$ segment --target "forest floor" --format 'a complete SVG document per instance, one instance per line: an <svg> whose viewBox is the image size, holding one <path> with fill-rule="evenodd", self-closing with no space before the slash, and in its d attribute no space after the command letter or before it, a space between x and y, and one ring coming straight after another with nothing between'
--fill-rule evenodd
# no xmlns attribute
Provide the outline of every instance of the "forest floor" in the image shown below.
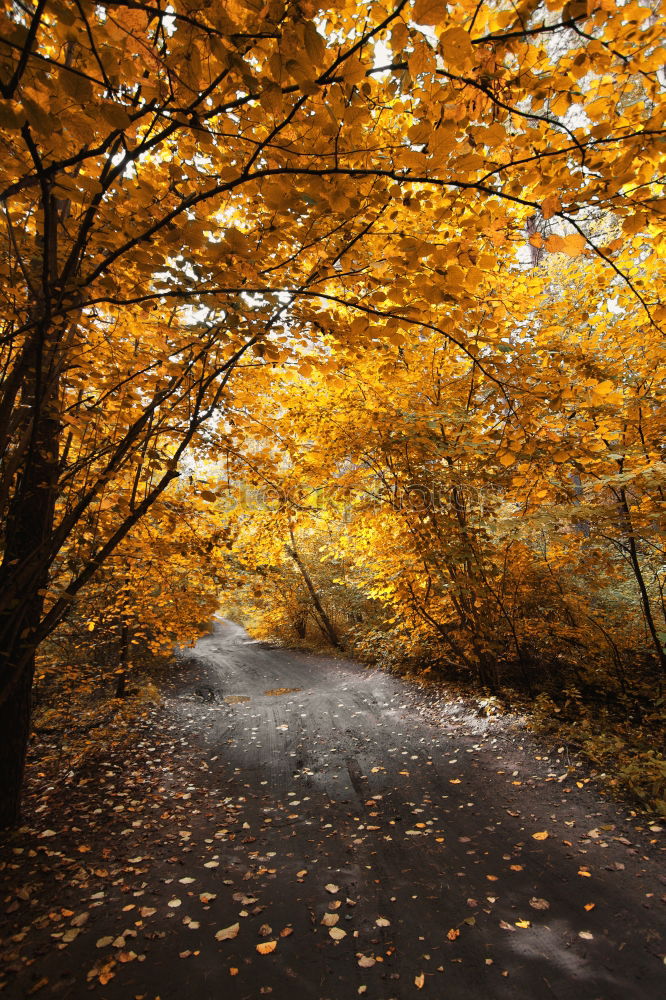
<svg viewBox="0 0 666 1000"><path fill-rule="evenodd" d="M550 752L514 716L482 717L460 703L435 702L414 686L356 663L273 648L250 639L240 627L222 621L182 662L160 705L145 717L132 735L93 749L76 765L63 766L34 747L23 827L7 839L0 854L0 898L3 902L1 987L9 998L56 996L73 1000L91 994L100 1000L208 998L298 1000L400 1000L425 995L448 1000L557 998L561 1000L650 1000L666 994L666 882L662 825L602 798L581 764L562 751Z"/></svg>

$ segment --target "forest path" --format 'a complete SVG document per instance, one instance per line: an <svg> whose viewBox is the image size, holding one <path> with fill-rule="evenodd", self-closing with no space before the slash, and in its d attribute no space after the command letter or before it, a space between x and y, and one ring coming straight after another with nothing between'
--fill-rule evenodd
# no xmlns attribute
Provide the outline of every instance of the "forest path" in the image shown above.
<svg viewBox="0 0 666 1000"><path fill-rule="evenodd" d="M220 621L188 657L166 705L161 725L181 746L173 781L182 772L190 790L179 792L179 821L143 820L144 868L133 857L104 897L104 906L91 910L84 931L66 950L41 956L9 983L12 996L27 996L42 972L55 996L79 998L89 981L103 1000L208 998L298 1000L400 1000L425 995L448 1000L557 998L561 1000L655 1000L665 994L663 892L659 825L628 819L619 807L603 799L556 755L548 756L516 723L449 712L437 725L417 710L422 696L400 680L345 660L311 656L252 641L239 626ZM120 935L128 927L123 959L117 941L95 952L95 940ZM164 792L165 773L157 768L154 791ZM231 927L228 939L215 940L216 931Z"/></svg>

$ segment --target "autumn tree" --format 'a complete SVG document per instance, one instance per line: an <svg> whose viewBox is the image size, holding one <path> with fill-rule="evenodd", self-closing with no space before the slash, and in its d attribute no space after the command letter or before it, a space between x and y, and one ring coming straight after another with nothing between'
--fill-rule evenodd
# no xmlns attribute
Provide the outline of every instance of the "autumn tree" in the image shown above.
<svg viewBox="0 0 666 1000"><path fill-rule="evenodd" d="M517 315L527 286L531 294L530 324L515 329L501 345L511 367L501 391L464 354L433 333L409 341L403 335L363 356L333 346L339 369L334 374L285 375L280 390L262 393L260 375L250 376L261 402L255 409L254 432L261 447L250 448L251 428L245 427L245 451L235 454L234 476L258 489L264 505L240 504L226 515L239 525L232 546L249 581L271 566L271 587L261 586L244 606L260 635L285 629L274 591L289 588L278 560L289 517L298 524L301 536L317 536L321 560L336 571L328 581L320 572L321 600L334 616L363 597L385 611L368 617L361 646L384 654L381 630L408 661L413 656L474 678L486 688L517 681L532 691L574 683L608 693L659 690L664 618L660 508L665 472L662 456L664 379L661 341L631 299L603 300L595 317L588 303L598 274L583 261L549 253L547 267L535 275L517 263L502 276L504 304ZM573 327L571 302L579 295L588 312L585 328Z"/></svg>
<svg viewBox="0 0 666 1000"><path fill-rule="evenodd" d="M616 264L614 247L589 237L588 213L611 211L628 240L656 230L659 222L663 118L658 18L637 4L471 2L341 3L329 11L312 2L201 4L75 0L4 1L0 31L0 92L2 236L1 424L3 557L0 573L0 724L5 734L0 769L5 794L0 823L15 820L27 737L35 648L67 614L71 602L175 479L182 456L219 444L218 414L239 363L252 354L259 365L336 363L319 339L326 330L358 348L426 330L454 345L499 388L509 376L505 359L494 354L508 318L500 299L489 300L485 275L495 274L505 251L535 212L559 222L565 253L587 252L627 286L652 326L664 320L655 286ZM84 544L69 576L62 550L79 527Z"/></svg>
<svg viewBox="0 0 666 1000"><path fill-rule="evenodd" d="M73 602L65 621L56 628L51 638L67 652L65 659L82 659L96 669L98 689L105 686L118 697L124 696L134 673L140 673L143 666L169 654L175 645L187 647L207 631L218 604L218 595L222 581L219 571L221 565L220 546L225 537L208 501L200 495L207 492L204 485L188 481L189 477L160 497L136 526L117 547ZM51 583L52 588L58 588L58 569L66 567L69 574L82 552L85 563L87 547L80 531L74 531L68 540ZM51 648L49 674L57 671L58 665ZM104 666L109 670L107 678L99 669Z"/></svg>

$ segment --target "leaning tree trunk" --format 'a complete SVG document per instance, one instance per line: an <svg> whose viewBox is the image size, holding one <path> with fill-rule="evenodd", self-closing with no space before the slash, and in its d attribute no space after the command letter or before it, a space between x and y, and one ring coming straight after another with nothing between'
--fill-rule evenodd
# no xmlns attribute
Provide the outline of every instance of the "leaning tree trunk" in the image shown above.
<svg viewBox="0 0 666 1000"><path fill-rule="evenodd" d="M312 600L314 607L323 627L323 632L333 647L342 648L342 644L333 625L325 611L307 570L297 550L293 530L290 524L289 529L292 547L286 546L287 552L296 564L304 580Z"/></svg>

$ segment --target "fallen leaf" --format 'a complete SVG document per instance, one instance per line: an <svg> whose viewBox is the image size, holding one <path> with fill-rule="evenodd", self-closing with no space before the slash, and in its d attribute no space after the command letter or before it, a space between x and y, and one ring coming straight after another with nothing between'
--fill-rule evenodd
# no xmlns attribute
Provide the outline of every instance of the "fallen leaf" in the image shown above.
<svg viewBox="0 0 666 1000"><path fill-rule="evenodd" d="M322 917L321 924L328 927L333 927L338 923L339 919L339 915L332 913L327 913Z"/></svg>
<svg viewBox="0 0 666 1000"><path fill-rule="evenodd" d="M256 949L259 954L264 955L272 953L276 949L277 945L277 941L273 940L257 944Z"/></svg>
<svg viewBox="0 0 666 1000"><path fill-rule="evenodd" d="M339 890L339 886L332 883L328 883L324 887L326 891L332 894L336 894Z"/></svg>
<svg viewBox="0 0 666 1000"><path fill-rule="evenodd" d="M49 979L46 977L42 977L32 986L29 992L29 995L33 995L40 990L49 983Z"/></svg>
<svg viewBox="0 0 666 1000"><path fill-rule="evenodd" d="M425 977L424 973L421 973L415 977L414 982L415 985L419 990L423 988L425 981Z"/></svg>
<svg viewBox="0 0 666 1000"><path fill-rule="evenodd" d="M347 936L347 932L342 929L338 927L331 927L329 930L329 934L332 939L337 941L341 940Z"/></svg>
<svg viewBox="0 0 666 1000"><path fill-rule="evenodd" d="M379 916L375 921L376 925L380 927L385 927L390 926L391 921L384 917Z"/></svg>
<svg viewBox="0 0 666 1000"><path fill-rule="evenodd" d="M532 834L532 838L538 841L543 841L549 837L548 831L540 831Z"/></svg>
<svg viewBox="0 0 666 1000"><path fill-rule="evenodd" d="M235 938L238 934L240 929L240 923L236 923L227 927L217 931L214 938L219 941L231 939Z"/></svg>
<svg viewBox="0 0 666 1000"><path fill-rule="evenodd" d="M532 897L529 901L529 905L533 908L537 910L546 910L550 907L550 903L545 899L536 897Z"/></svg>

